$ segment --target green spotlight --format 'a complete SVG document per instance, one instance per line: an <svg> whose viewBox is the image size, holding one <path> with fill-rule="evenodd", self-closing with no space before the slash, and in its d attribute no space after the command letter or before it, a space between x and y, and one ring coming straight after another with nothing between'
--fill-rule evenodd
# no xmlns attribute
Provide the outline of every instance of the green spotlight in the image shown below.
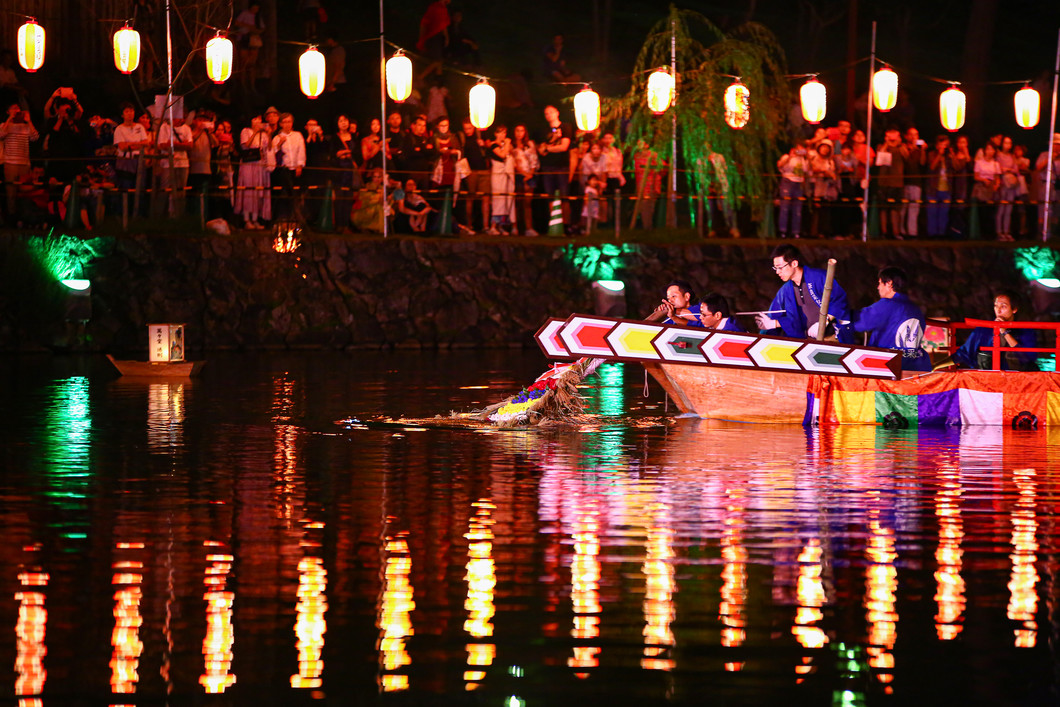
<svg viewBox="0 0 1060 707"><path fill-rule="evenodd" d="M1056 278L1048 277L1046 278L1037 278L1036 282L1040 285L1046 288L1055 290L1060 288L1060 279Z"/></svg>
<svg viewBox="0 0 1060 707"><path fill-rule="evenodd" d="M68 278L70 279L62 279L61 283L71 290L78 291L84 291L90 289L90 280L84 279Z"/></svg>

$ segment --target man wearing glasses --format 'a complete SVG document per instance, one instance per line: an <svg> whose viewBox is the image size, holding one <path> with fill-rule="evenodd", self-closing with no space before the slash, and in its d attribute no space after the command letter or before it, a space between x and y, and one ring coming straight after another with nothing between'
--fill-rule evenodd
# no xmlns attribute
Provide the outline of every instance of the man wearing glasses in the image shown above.
<svg viewBox="0 0 1060 707"><path fill-rule="evenodd" d="M779 328L784 336L795 338L816 338L826 275L824 270L803 266L801 253L794 245L781 244L772 251L773 269L783 283L767 310L783 313L773 315L762 313L756 315L756 322L763 334ZM845 292L837 281L833 281L828 310L828 316L841 324L849 322L851 317ZM844 343L853 343L852 334L846 327L839 326L838 331L838 340Z"/></svg>

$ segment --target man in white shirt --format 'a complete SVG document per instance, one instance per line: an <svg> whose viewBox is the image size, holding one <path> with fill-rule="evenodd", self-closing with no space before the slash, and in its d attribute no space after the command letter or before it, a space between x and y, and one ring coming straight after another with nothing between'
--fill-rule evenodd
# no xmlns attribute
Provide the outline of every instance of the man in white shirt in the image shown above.
<svg viewBox="0 0 1060 707"><path fill-rule="evenodd" d="M189 166L188 150L192 147L192 131L185 123L183 116L175 113L173 121L175 127L171 130L169 121L164 121L159 127L157 141L161 157L159 161L160 175L160 187L165 193L168 189L170 218L179 218L184 215L186 198L185 191L188 182ZM169 158L172 154L172 165Z"/></svg>
<svg viewBox="0 0 1060 707"><path fill-rule="evenodd" d="M272 185L279 188L279 192L274 193L273 206L277 220L290 220L294 215L293 202L299 186L303 169L306 163L306 155L304 138L300 132L293 130L294 119L291 113L282 113L279 122L279 132L272 138L267 155L267 167L272 173Z"/></svg>

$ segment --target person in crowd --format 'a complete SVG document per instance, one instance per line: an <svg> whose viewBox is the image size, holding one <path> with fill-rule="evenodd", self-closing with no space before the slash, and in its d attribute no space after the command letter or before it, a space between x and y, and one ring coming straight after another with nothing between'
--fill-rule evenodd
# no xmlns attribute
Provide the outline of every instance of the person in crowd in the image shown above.
<svg viewBox="0 0 1060 707"><path fill-rule="evenodd" d="M264 20L261 10L261 2L253 1L235 17L233 24L235 32L235 43L237 47L237 69L244 92L252 94L256 92L259 53L264 44L263 38L265 30Z"/></svg>
<svg viewBox="0 0 1060 707"><path fill-rule="evenodd" d="M426 120L425 116L419 114L411 121L406 139L404 166L408 178L415 179L420 189L426 189L436 158L432 143L427 133Z"/></svg>
<svg viewBox="0 0 1060 707"><path fill-rule="evenodd" d="M150 204L158 198L161 175L157 157L158 153L157 136L159 121L153 118L150 112L144 111L138 116L137 121L143 128L150 144L142 149L142 160L143 166L138 175L136 200L134 200L135 212L144 217L150 216ZM145 194L143 190L149 190L151 194Z"/></svg>
<svg viewBox="0 0 1060 707"><path fill-rule="evenodd" d="M491 166L485 141L469 119L465 117L462 123L462 154L468 165L470 172L466 179L466 193L465 206L466 216L465 227L470 234L475 231L474 217L474 204L480 201L482 218L482 231L490 228L491 194Z"/></svg>
<svg viewBox="0 0 1060 707"><path fill-rule="evenodd" d="M993 224L997 222L991 217L995 216L996 200L1001 180L1001 167L996 157L997 151L993 143L989 141L977 155L974 165L974 184L972 192L972 200L978 204L980 220L986 224Z"/></svg>
<svg viewBox="0 0 1060 707"><path fill-rule="evenodd" d="M362 176L372 169L382 168L383 150L382 124L378 118L373 118L369 124L369 132L360 140L361 159L360 163Z"/></svg>
<svg viewBox="0 0 1060 707"><path fill-rule="evenodd" d="M858 200L860 192L859 187L859 181L856 175L859 164L853 150L854 142L850 138L835 155L835 162L838 185L839 203L833 209L832 227L836 238L847 239L854 237L860 225Z"/></svg>
<svg viewBox="0 0 1060 707"><path fill-rule="evenodd" d="M511 141L507 134L507 126L498 123L494 128L494 138L486 144L491 165L491 217L488 235L510 235L515 219L514 183L515 165Z"/></svg>
<svg viewBox="0 0 1060 707"><path fill-rule="evenodd" d="M535 237L539 235L533 227L532 198L535 187L535 176L539 168L539 161L535 143L530 137L525 124L518 124L514 127L513 136L512 152L515 162L515 186L516 200L517 232L530 237Z"/></svg>
<svg viewBox="0 0 1060 707"><path fill-rule="evenodd" d="M449 42L445 52L446 59L452 64L459 67L477 67L481 65L481 60L478 42L466 31L463 20L463 11L456 9L450 11Z"/></svg>
<svg viewBox="0 0 1060 707"><path fill-rule="evenodd" d="M297 196L306 162L305 140L301 133L293 129L294 123L293 115L289 113L282 113L279 122L279 132L272 137L267 154L268 166L272 176L272 184L278 188L275 197L274 211L277 219L291 220L297 217L295 200Z"/></svg>
<svg viewBox="0 0 1060 707"><path fill-rule="evenodd" d="M602 145L598 140L590 143L588 153L582 156L580 163L580 179L585 189L586 203L589 199L588 189L590 180L596 178L599 183L594 190L593 200L598 204L593 208L595 212L593 221L608 221L607 201L602 198L607 180L608 167L606 158L603 154Z"/></svg>
<svg viewBox="0 0 1060 707"><path fill-rule="evenodd" d="M405 169L405 156L408 137L408 133L402 129L403 118L401 113L393 110L387 117L387 124L384 136L388 172L393 176L400 179Z"/></svg>
<svg viewBox="0 0 1060 707"><path fill-rule="evenodd" d="M1041 153L1036 160L1035 168L1039 176L1039 190L1038 233L1044 232L1051 233L1060 215L1057 213L1060 199L1060 186L1058 186L1058 177L1060 177L1060 133L1054 133L1052 137L1052 146ZM1046 202L1050 204L1050 224L1044 224ZM1052 154L1053 165L1051 170L1047 169L1051 155ZM1048 191L1046 187L1047 177L1051 172L1051 177Z"/></svg>
<svg viewBox="0 0 1060 707"><path fill-rule="evenodd" d="M657 202L662 193L662 177L667 165L645 142L641 141L634 156L634 176L636 195L634 224L639 220L643 229L650 230L654 224L654 216Z"/></svg>
<svg viewBox="0 0 1060 707"><path fill-rule="evenodd" d="M23 110L18 103L14 102L7 107L7 119L0 126L0 140L3 146L3 168L8 215L16 214L17 195L18 185L30 171L30 143L37 141L39 134L30 117L29 111Z"/></svg>
<svg viewBox="0 0 1060 707"><path fill-rule="evenodd" d="M549 201L558 195L562 202L562 218L565 226L570 223L570 205L565 198L569 191L569 154L574 133L569 125L560 120L559 110L555 106L549 105L544 108L544 115L547 125L546 135L538 142L541 188Z"/></svg>
<svg viewBox="0 0 1060 707"><path fill-rule="evenodd" d="M708 203L705 209L705 220L709 229L707 237L715 237L715 213L719 213L725 229L731 238L739 238L740 234L736 221L736 214L729 197L730 185L727 162L723 154L712 149L711 144L705 144L703 152L703 156L699 159L710 167L707 173L708 187Z"/></svg>
<svg viewBox="0 0 1060 707"><path fill-rule="evenodd" d="M665 297L657 307L644 319L647 321L660 322L664 324L697 327L703 327L700 317L701 308L692 286L685 280L675 279L668 284L665 291Z"/></svg>
<svg viewBox="0 0 1060 707"><path fill-rule="evenodd" d="M227 120L217 120L213 132L215 145L211 157L211 165L213 169L210 203L210 213L229 222L233 221L235 173L235 162L238 157L231 123Z"/></svg>
<svg viewBox="0 0 1060 707"><path fill-rule="evenodd" d="M1001 143L1001 148L996 154L997 163L1000 169L1000 177L996 194L997 200L997 206L995 214L995 230L999 241L1013 241L1011 224L1014 205L1019 194L1019 166L1013 150L1013 142L1011 137L1003 136Z"/></svg>
<svg viewBox="0 0 1060 707"><path fill-rule="evenodd" d="M17 103L24 109L30 108L26 99L27 92L26 88L20 85L15 69L16 60L15 53L9 49L5 49L0 52L0 104L5 105L12 103Z"/></svg>
<svg viewBox="0 0 1060 707"><path fill-rule="evenodd" d="M151 146L151 139L143 125L136 121L135 107L127 102L121 105L122 122L116 127L113 139L118 151L116 163L117 186L120 190L129 191L138 190L143 181L141 176L144 166L141 157L142 151Z"/></svg>
<svg viewBox="0 0 1060 707"><path fill-rule="evenodd" d="M435 124L439 118L448 116L450 112L449 107L449 90L444 81L443 76L434 76L427 93L426 118L429 125Z"/></svg>
<svg viewBox="0 0 1060 707"><path fill-rule="evenodd" d="M325 95L330 101L332 106L341 106L346 103L348 83L346 72L346 49L338 40L334 32L329 30L322 45L325 50Z"/></svg>
<svg viewBox="0 0 1060 707"><path fill-rule="evenodd" d="M922 310L913 303L906 294L908 279L906 272L898 266L886 266L879 271L877 289L880 298L876 303L853 313L850 324L855 332L869 332L868 346L894 349L902 352L902 369L912 371L931 371L931 364L928 354L921 346L925 329L925 318Z"/></svg>
<svg viewBox="0 0 1060 707"><path fill-rule="evenodd" d="M929 238L944 238L948 232L948 220L954 175L954 157L948 134L939 134L936 138L934 147L929 151L927 159L925 187L926 211L926 230Z"/></svg>
<svg viewBox="0 0 1060 707"><path fill-rule="evenodd" d="M1013 147L1013 154L1015 158L1018 174L1018 182L1013 214L1016 219L1016 224L1013 228L1015 236L1027 236L1027 199L1029 195L1029 187L1031 183L1031 169L1030 160L1027 156L1027 149L1025 145L1018 144Z"/></svg>
<svg viewBox="0 0 1060 707"><path fill-rule="evenodd" d="M956 237L966 237L968 228L968 202L973 183L972 170L974 166L969 149L969 143L967 135L959 135L955 138L952 159L953 164L952 197L952 203L949 218L949 233Z"/></svg>
<svg viewBox="0 0 1060 707"><path fill-rule="evenodd" d="M351 219L355 228L362 232L382 233L384 220L383 189L382 185L383 173L381 168L373 168L368 174L368 179L360 191L351 215Z"/></svg>
<svg viewBox="0 0 1060 707"><path fill-rule="evenodd" d="M60 194L83 172L85 166L83 160L89 140L88 135L91 128L75 116L79 113L75 98L55 97L52 104L52 117L47 120L44 140L45 148L43 152L46 159L45 175L49 183L54 185L54 189Z"/></svg>
<svg viewBox="0 0 1060 707"><path fill-rule="evenodd" d="M49 196L49 192L43 166L36 164L20 175L17 181L13 182L7 181L6 185L15 191L17 203L17 208L8 213L22 227L45 227L58 224L59 220L58 214Z"/></svg>
<svg viewBox="0 0 1060 707"><path fill-rule="evenodd" d="M267 154L269 150L269 134L261 115L256 115L251 118L250 126L241 130L239 141L240 163L235 208L235 213L243 216L247 230L264 230L263 222L269 222L272 217L270 183L267 168Z"/></svg>
<svg viewBox="0 0 1060 707"><path fill-rule="evenodd" d="M445 51L449 44L449 29L451 22L449 8L450 0L434 0L426 9L420 23L419 37L416 44L416 50L429 59L429 64L421 75L421 80L435 73L441 74L441 69Z"/></svg>
<svg viewBox="0 0 1060 707"><path fill-rule="evenodd" d="M894 127L885 131L883 144L879 145L876 153L875 164L877 168L877 186L881 231L884 238L903 239L901 202L905 185L904 166L906 162L901 153L902 143L901 133Z"/></svg>
<svg viewBox="0 0 1060 707"><path fill-rule="evenodd" d="M699 321L703 327L720 331L741 332L746 332L745 328L733 317L728 299L720 293L711 292L704 295L699 305Z"/></svg>
<svg viewBox="0 0 1060 707"><path fill-rule="evenodd" d="M173 112L172 126L167 118L161 123L157 135L157 140L160 157L159 164L161 172L160 187L163 198L168 197L168 211L170 218L181 218L185 215L186 189L188 184L190 161L187 153L192 147L192 132L181 113ZM161 202L152 202L160 206Z"/></svg>
<svg viewBox="0 0 1060 707"><path fill-rule="evenodd" d="M623 171L623 155L621 149L616 145L614 133L608 132L602 135L600 139L601 151L606 161L606 195L612 195L626 185L626 180Z"/></svg>
<svg viewBox="0 0 1060 707"><path fill-rule="evenodd" d="M270 139L278 133L280 129L279 124L280 118L280 114L278 110L275 106L269 106L264 113L264 126L269 134Z"/></svg>
<svg viewBox="0 0 1060 707"><path fill-rule="evenodd" d="M212 153L218 144L214 133L215 123L212 115L207 114L200 110L193 113L191 132L191 146L188 151L189 166L188 181L194 201L194 210L198 212L201 201L201 196L208 187L213 175L211 161ZM210 216L203 215L207 220Z"/></svg>
<svg viewBox="0 0 1060 707"><path fill-rule="evenodd" d="M825 138L819 142L810 157L810 173L812 177L813 209L810 232L813 237L829 236L832 232L832 217L838 195L838 178L831 140Z"/></svg>
<svg viewBox="0 0 1060 707"><path fill-rule="evenodd" d="M600 177L594 174L588 177L584 191L584 203L582 209L582 231L586 233L590 232L594 225L602 219L602 215L606 209L606 204L601 198L604 182Z"/></svg>
<svg viewBox="0 0 1060 707"><path fill-rule="evenodd" d="M993 328L977 327L971 331L968 337L953 355L953 362L962 368L992 369L992 352L981 349L993 346ZM1022 305L1021 299L1018 294L1010 290L1002 290L996 293L993 304L995 317L993 321L1004 322L1013 322ZM1000 333L1000 342L1002 347L1015 348L1034 348L1036 344L1036 335L1033 329L1009 329L1001 328ZM1002 352L1000 359L1000 370L1035 370L1036 355L1032 352L1012 352Z"/></svg>
<svg viewBox="0 0 1060 707"><path fill-rule="evenodd" d="M804 186L807 175L811 172L805 142L797 141L790 151L781 157L777 164L780 173L779 188L779 211L778 224L780 237L786 239L789 235L799 239L802 222Z"/></svg>
<svg viewBox="0 0 1060 707"><path fill-rule="evenodd" d="M557 33L543 51L543 75L550 80L558 82L577 82L581 80L579 75L567 66L564 50L564 36Z"/></svg>
<svg viewBox="0 0 1060 707"><path fill-rule="evenodd" d="M329 143L333 161L337 169L335 201L335 227L343 231L348 231L354 192L359 190L361 186L360 172L357 162L361 156L361 144L357 136L356 123L352 123L346 114L340 114L336 121L336 131Z"/></svg>
<svg viewBox="0 0 1060 707"><path fill-rule="evenodd" d="M864 200L864 195L869 165L874 164L876 157L876 153L868 143L864 131L858 129L853 132L851 138L852 146L852 153L856 161L854 174L855 188L860 202L857 206L858 214L854 222L857 233L861 233L866 225L868 206Z"/></svg>
<svg viewBox="0 0 1060 707"><path fill-rule="evenodd" d="M826 271L803 265L801 252L794 246L789 244L781 244L772 251L772 268L783 283L767 310L782 314L756 314L756 322L761 331L772 331L779 328L785 336L796 338L816 338L826 279ZM835 323L838 341L851 344L852 336L844 324L850 321L850 312L845 291L837 280L833 280L827 313L829 320Z"/></svg>
<svg viewBox="0 0 1060 707"><path fill-rule="evenodd" d="M569 207L574 217L569 223L567 230L567 235L576 235L582 232L580 217L584 200L585 183L581 170L582 161L589 153L592 142L591 138L586 135L576 142L568 154L568 185Z"/></svg>
<svg viewBox="0 0 1060 707"><path fill-rule="evenodd" d="M415 179L408 179L404 187L403 195L398 204L398 211L407 217L409 225L413 233L424 233L427 228L428 216L434 210L419 191Z"/></svg>
<svg viewBox="0 0 1060 707"><path fill-rule="evenodd" d="M915 127L909 127L905 133L903 142L899 150L903 164L903 203L901 209L901 235L912 238L918 237L920 207L923 191L922 186L924 165L926 165L926 146Z"/></svg>
<svg viewBox="0 0 1060 707"><path fill-rule="evenodd" d="M844 147L852 146L853 142L852 137L852 125L849 120L839 119L835 127L827 129L827 138L832 141L835 154L839 154Z"/></svg>
<svg viewBox="0 0 1060 707"><path fill-rule="evenodd" d="M324 188L327 183L332 181L334 164L334 152L331 142L324 134L322 126L315 118L309 118L304 127L304 138L306 154L306 164L301 185L305 191L303 195L303 217L310 222L315 222L323 205Z"/></svg>
<svg viewBox="0 0 1060 707"><path fill-rule="evenodd" d="M457 163L461 158L459 136L451 131L451 124L449 118L443 115L435 121L430 135L431 149L435 159L430 178L430 189L438 195L432 204L434 209L442 209L446 198L452 199L458 188ZM449 195L445 195L448 189Z"/></svg>

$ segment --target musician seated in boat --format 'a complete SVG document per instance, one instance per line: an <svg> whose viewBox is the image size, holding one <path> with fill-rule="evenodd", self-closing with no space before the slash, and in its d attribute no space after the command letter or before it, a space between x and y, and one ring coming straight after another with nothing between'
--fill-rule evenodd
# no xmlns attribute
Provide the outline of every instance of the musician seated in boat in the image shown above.
<svg viewBox="0 0 1060 707"><path fill-rule="evenodd" d="M720 331L747 332L732 316L729 303L726 297L718 293L711 292L704 296L699 305L700 313L699 320L704 327Z"/></svg>
<svg viewBox="0 0 1060 707"><path fill-rule="evenodd" d="M879 270L877 290L880 297L879 301L854 313L850 325L855 332L869 332L868 346L900 350L902 354L902 369L912 371L932 371L929 355L921 346L925 328L925 318L922 310L913 303L905 293L908 280L906 272L900 267L888 266Z"/></svg>
<svg viewBox="0 0 1060 707"><path fill-rule="evenodd" d="M755 318L761 333L776 333L793 338L816 338L826 278L826 270L804 266L801 253L794 245L781 244L772 251L773 269L783 283L767 310L784 312L776 314L759 313ZM833 280L827 313L830 322L837 321L844 324L851 319L845 291L838 281ZM841 326L837 332L838 341L845 343L853 343L852 333L849 327ZM773 332L779 328L781 332Z"/></svg>
<svg viewBox="0 0 1060 707"><path fill-rule="evenodd" d="M700 310L700 305L691 286L687 281L675 279L669 283L666 289L666 296L651 314L646 317L646 321L660 321L664 324L672 324L696 327L704 326L699 320Z"/></svg>
<svg viewBox="0 0 1060 707"><path fill-rule="evenodd" d="M992 370L992 352L980 349L985 346L993 346L993 328L978 327L973 329L963 344L953 355L953 360L959 367L987 370ZM1001 290L995 296L993 305L995 316L995 321L1006 322L1014 321L1021 305L1021 299L1017 293L1007 290ZM1035 348L1037 343L1035 331L1031 329L1000 329L1000 339L1002 347ZM1000 360L1000 370L1036 370L1036 353L1011 351L1002 353Z"/></svg>

